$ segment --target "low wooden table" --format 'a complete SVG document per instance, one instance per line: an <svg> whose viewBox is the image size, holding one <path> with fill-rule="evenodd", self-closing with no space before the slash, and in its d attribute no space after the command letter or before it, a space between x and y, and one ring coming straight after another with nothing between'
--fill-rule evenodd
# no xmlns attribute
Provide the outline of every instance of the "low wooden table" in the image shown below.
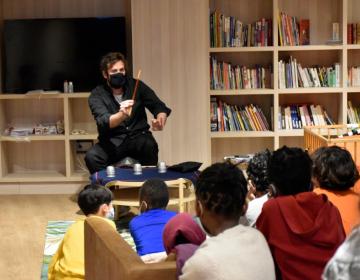
<svg viewBox="0 0 360 280"><path fill-rule="evenodd" d="M114 195L113 206L122 206L139 207L139 190L142 185L145 181L141 181L133 182L116 180L108 183L105 186L112 190ZM164 181L169 188L169 195L170 197L168 205L177 205L179 209L179 212L185 212L189 211L191 202L195 201L195 195L193 186L191 181L183 178L178 178L180 179Z"/></svg>
<svg viewBox="0 0 360 280"><path fill-rule="evenodd" d="M115 177L107 177L105 170L95 173L91 176L92 183L97 183L106 186L113 192L114 196L113 204L116 209L120 206L139 207L139 190L142 185L147 179L156 178L163 179L168 186L170 199L168 205L173 206L178 206L179 212L189 212L191 203L195 200L195 194L193 184L197 177L198 172L193 172L183 173L169 170L165 173L158 173L157 168L155 167L143 167L142 174L138 175L133 174L133 170L126 168L116 168Z"/></svg>

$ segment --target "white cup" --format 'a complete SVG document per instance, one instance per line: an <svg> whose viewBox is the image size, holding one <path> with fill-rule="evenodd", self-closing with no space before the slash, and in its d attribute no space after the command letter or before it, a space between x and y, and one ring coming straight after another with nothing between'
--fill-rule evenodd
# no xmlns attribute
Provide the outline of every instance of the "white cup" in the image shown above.
<svg viewBox="0 0 360 280"><path fill-rule="evenodd" d="M115 177L116 172L115 171L115 167L113 166L107 166L106 170L107 176L108 177Z"/></svg>
<svg viewBox="0 0 360 280"><path fill-rule="evenodd" d="M133 170L135 175L139 175L142 174L142 168L141 164L137 163L135 164L134 165Z"/></svg>
<svg viewBox="0 0 360 280"><path fill-rule="evenodd" d="M165 173L167 172L167 168L165 162L162 161L158 163L158 172L161 173Z"/></svg>

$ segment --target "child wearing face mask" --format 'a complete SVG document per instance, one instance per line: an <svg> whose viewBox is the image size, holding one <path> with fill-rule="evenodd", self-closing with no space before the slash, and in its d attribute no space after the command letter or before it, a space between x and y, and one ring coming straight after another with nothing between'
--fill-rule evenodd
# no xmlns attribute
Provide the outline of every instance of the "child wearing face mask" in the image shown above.
<svg viewBox="0 0 360 280"><path fill-rule="evenodd" d="M64 238L52 259L48 269L48 279L52 280L53 279L59 280L64 279L85 279L84 248L84 225L85 217L80 219L70 226L65 235ZM116 231L115 223L110 220L114 215L114 209L112 205L113 195L109 189L99 185L88 185L78 194L78 205L86 217L91 216L96 216L100 219L105 219Z"/></svg>
<svg viewBox="0 0 360 280"><path fill-rule="evenodd" d="M139 192L140 215L132 219L129 225L130 231L136 245L137 252L144 262L149 263L163 261L167 256L163 245L162 234L165 224L177 213L166 210L169 200L169 194L166 183L159 179L150 179L145 181Z"/></svg>

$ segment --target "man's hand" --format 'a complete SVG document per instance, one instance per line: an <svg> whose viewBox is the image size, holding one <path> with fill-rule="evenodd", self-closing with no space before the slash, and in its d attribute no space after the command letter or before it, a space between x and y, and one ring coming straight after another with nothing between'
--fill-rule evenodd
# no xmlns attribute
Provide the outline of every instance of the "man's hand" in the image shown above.
<svg viewBox="0 0 360 280"><path fill-rule="evenodd" d="M131 100L126 100L120 103L120 107L119 111L128 116L130 116L134 102L134 101L130 99Z"/></svg>
<svg viewBox="0 0 360 280"><path fill-rule="evenodd" d="M157 118L152 120L152 130L155 131L159 131L163 130L164 127L166 123L167 118L167 114L165 113L159 113L157 116Z"/></svg>

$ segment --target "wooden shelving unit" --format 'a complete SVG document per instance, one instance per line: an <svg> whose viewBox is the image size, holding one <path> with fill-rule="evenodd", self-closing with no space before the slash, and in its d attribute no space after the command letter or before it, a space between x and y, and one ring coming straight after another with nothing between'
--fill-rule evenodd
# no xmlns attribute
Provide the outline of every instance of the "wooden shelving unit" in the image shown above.
<svg viewBox="0 0 360 280"><path fill-rule="evenodd" d="M227 16L233 16L245 23L251 23L263 18L271 18L273 23L273 46L261 47L245 47L209 48L209 56L215 56L221 60L235 65L239 64L250 67L256 64L267 66L270 60L273 67L272 83L274 87L270 89L212 90L208 89L208 101L210 105L210 97L216 97L236 105L256 102L267 113L273 105L273 115L268 117L268 121L274 120L272 131L216 132L210 132L211 158L213 162L221 160L225 156L230 154L253 153L266 148L274 150L284 145L295 146L303 146L304 129L288 130L281 130L278 124L278 108L287 104L306 103L315 103L323 106L338 124L347 124L347 101L351 100L354 106L360 106L360 88L348 86L347 73L349 66L360 66L360 45L347 45L347 23L360 22L360 2L355 0L335 0L331 1L323 0L274 0L270 1L254 0L209 0L209 8L210 12L216 11ZM303 66L320 65L329 66L339 62L341 66L341 76L340 87L334 88L311 88L279 89L278 82L278 61L290 56L295 57ZM278 42L278 28L277 17L279 10L297 18L310 20L310 45L304 46L280 46ZM340 22L340 37L343 42L339 45L326 45L327 40L331 38L332 22ZM210 109L208 115L208 126L210 131ZM210 86L210 76L208 82Z"/></svg>
<svg viewBox="0 0 360 280"><path fill-rule="evenodd" d="M87 104L89 93L75 93L71 94L41 94L37 95L15 94L0 94L0 131L3 133L8 124L20 127L24 126L31 127L38 123L48 122L55 123L60 120L64 122L65 131L63 135L31 135L23 137L0 136L0 183L45 182L82 182L88 180L89 174L80 167L85 165L82 160L83 155L77 155L75 151L75 144L77 140L96 140L97 136L96 125ZM75 134L73 133L85 130L86 134Z"/></svg>

